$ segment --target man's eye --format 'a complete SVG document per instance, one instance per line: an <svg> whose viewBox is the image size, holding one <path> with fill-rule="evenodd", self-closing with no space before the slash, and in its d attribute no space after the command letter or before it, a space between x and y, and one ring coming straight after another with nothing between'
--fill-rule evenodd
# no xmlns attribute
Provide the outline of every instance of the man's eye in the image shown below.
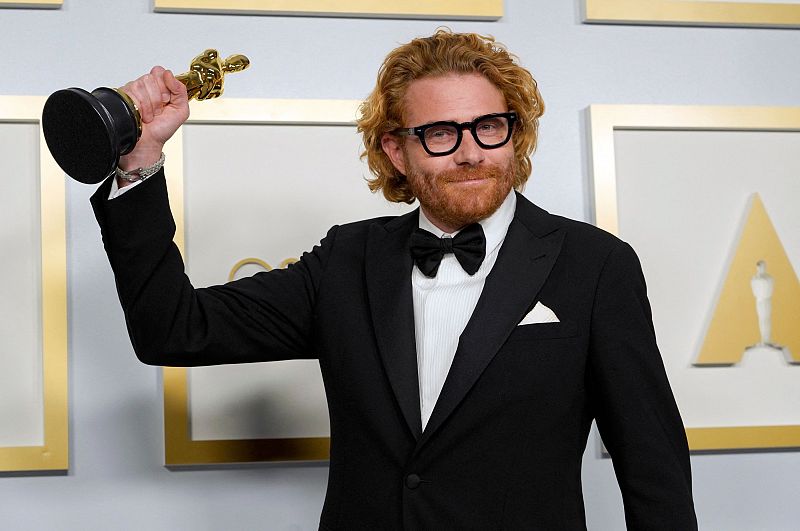
<svg viewBox="0 0 800 531"><path fill-rule="evenodd" d="M426 133L426 138L430 140L439 141L446 140L452 138L455 134L451 128L444 127L430 128Z"/></svg>
<svg viewBox="0 0 800 531"><path fill-rule="evenodd" d="M495 119L490 121L486 121L478 123L478 130L484 132L492 132L501 129L501 123Z"/></svg>

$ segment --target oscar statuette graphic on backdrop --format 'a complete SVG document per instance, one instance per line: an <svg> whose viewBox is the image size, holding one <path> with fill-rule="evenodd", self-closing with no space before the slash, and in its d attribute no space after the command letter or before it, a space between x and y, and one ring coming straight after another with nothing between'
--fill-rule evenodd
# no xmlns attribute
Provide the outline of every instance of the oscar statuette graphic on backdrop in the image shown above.
<svg viewBox="0 0 800 531"><path fill-rule="evenodd" d="M52 94L45 103L42 116L42 126L46 144L53 157L64 172L74 179L87 184L99 183L114 172L121 156L131 152L141 135L142 122L139 111L134 101L123 90L104 87L100 87L90 93L80 88L62 89ZM205 100L218 97L222 94L226 74L241 71L249 67L250 61L246 56L238 54L222 59L216 49L207 49L192 60L189 71L175 77L186 86L189 99Z"/></svg>
<svg viewBox="0 0 800 531"><path fill-rule="evenodd" d="M711 310L711 317L693 366L698 367L724 367L771 366L800 367L800 281L759 194L755 192L749 199L742 228L734 246L733 254L715 303Z"/></svg>

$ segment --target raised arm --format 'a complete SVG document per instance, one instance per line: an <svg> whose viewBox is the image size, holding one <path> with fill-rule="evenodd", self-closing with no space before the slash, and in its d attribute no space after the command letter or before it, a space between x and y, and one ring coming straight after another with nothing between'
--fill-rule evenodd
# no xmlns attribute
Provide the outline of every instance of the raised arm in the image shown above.
<svg viewBox="0 0 800 531"><path fill-rule="evenodd" d="M276 270L220 286L195 289L185 275L182 257L173 241L175 226L168 200L163 169L112 200L108 200L111 178L102 184L92 198L93 209L101 228L105 248L113 270L130 337L137 355L145 364L189 366L313 357L313 313L318 283L324 269L329 245L334 239L335 230L317 247L286 270ZM143 125L142 135L134 150L119 162L124 170L151 165L159 159L165 143L189 116L185 87L163 68L156 67L148 74L122 87L140 108ZM130 182L117 179L119 188L130 186Z"/></svg>

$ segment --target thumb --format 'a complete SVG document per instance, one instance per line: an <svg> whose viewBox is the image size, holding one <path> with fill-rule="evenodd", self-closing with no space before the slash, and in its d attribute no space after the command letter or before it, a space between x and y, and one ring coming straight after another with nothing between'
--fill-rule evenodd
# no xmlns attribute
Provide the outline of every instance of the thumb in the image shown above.
<svg viewBox="0 0 800 531"><path fill-rule="evenodd" d="M186 87L174 76L171 70L166 70L164 77L164 82L166 87L170 92L172 97L170 98L173 103L179 103L188 99Z"/></svg>

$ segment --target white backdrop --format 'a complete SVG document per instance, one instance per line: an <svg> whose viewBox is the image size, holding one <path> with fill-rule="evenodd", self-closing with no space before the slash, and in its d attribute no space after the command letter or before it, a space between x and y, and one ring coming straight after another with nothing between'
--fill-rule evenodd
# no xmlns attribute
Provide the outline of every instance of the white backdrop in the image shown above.
<svg viewBox="0 0 800 531"><path fill-rule="evenodd" d="M113 282L87 199L93 188L70 182L67 188L71 395L71 470L67 476L0 476L0 512L6 529L153 529L248 529L315 530L328 474L325 465L282 465L245 468L168 471L161 465L163 441L159 371L136 362L128 341ZM547 105L533 177L525 194L549 211L584 220L592 220L585 108L594 103L712 104L793 106L800 104L800 32L791 30L581 25L579 0L506 0L506 16L498 22L446 22L453 30L492 33L509 46L535 74ZM67 0L60 11L0 10L0 48L4 52L2 94L45 95L64 87L118 86L159 62L179 72L205 47L215 46L224 54L247 53L253 61L252 68L231 78L225 92L230 97L361 99L371 90L380 61L391 48L416 36L430 34L441 21L154 14L148 1ZM694 487L701 528L712 530L794 530L800 517L795 494L800 488L798 452L693 456ZM590 530L616 530L624 528L621 504L610 461L601 457L593 435L584 460L584 486ZM369 201L382 202L364 190Z"/></svg>

